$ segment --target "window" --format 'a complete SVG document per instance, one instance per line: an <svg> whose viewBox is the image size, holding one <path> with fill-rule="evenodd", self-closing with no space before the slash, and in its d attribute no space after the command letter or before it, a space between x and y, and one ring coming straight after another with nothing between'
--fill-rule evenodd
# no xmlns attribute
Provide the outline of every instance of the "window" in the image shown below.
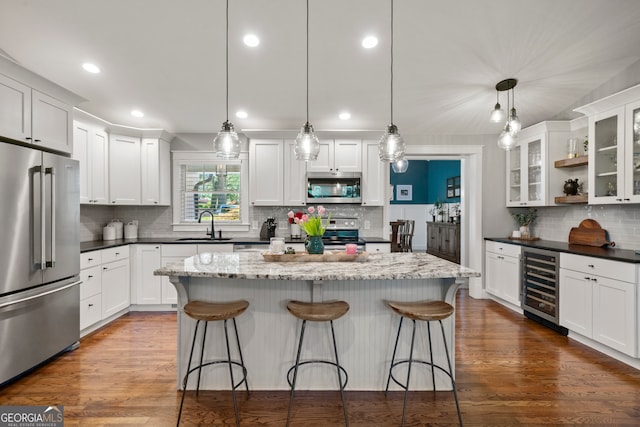
<svg viewBox="0 0 640 427"><path fill-rule="evenodd" d="M191 152L175 152L173 165L174 187L173 195L174 229L179 228L183 230L196 230L200 228L199 220L201 217L203 226L210 224L212 214L216 224L232 226L246 224L247 211L246 194L246 161L238 160L228 161L217 159L213 153ZM188 225L195 226L190 228L183 227Z"/></svg>

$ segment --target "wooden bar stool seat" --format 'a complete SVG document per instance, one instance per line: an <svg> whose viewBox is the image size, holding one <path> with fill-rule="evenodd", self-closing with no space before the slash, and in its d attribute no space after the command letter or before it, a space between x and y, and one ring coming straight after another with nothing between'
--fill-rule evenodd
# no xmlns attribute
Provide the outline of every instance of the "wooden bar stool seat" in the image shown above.
<svg viewBox="0 0 640 427"><path fill-rule="evenodd" d="M290 400L286 424L288 427L290 420L295 388L299 367L308 364L326 364L334 366L336 368L342 401L345 421L345 425L349 426L344 390L348 381L348 375L345 369L340 365L337 350L333 321L345 315L349 309L349 303L342 301L332 301L316 303L297 301L290 301L287 305L288 311L294 316L302 320L302 323L295 365L290 368L287 373L287 380L291 388L290 395ZM320 322L329 322L332 336L335 361L325 360L314 360L300 361L302 345L307 321Z"/></svg>
<svg viewBox="0 0 640 427"><path fill-rule="evenodd" d="M244 364L235 318L244 312L249 306L249 301L243 300L224 302L206 302L197 300L188 302L183 309L185 314L196 321L192 344L186 373L183 382L183 390L177 423L179 427L189 377L194 371L198 371L198 379L196 391L196 396L198 395L202 368L206 366L217 364L228 364L236 422L236 426L239 426L239 414L235 390L244 383L248 394L247 370ZM208 322L223 320L227 354L227 359L203 362L204 353ZM240 361L235 361L231 359L227 322L230 318L233 322L237 347ZM200 354L200 363L192 369L191 364L200 322L204 322ZM234 379L233 366L241 367L243 377L236 383Z"/></svg>
<svg viewBox="0 0 640 427"><path fill-rule="evenodd" d="M412 363L417 363L430 366L434 392L436 391L435 374L436 369L446 374L451 380L452 387L460 426L462 426L462 421L455 383L442 320L446 319L454 314L454 307L446 302L437 300L402 302L392 301L387 301L387 305L396 313L401 316L399 324L385 391L388 391L391 379L405 390L402 418L402 426L404 426ZM416 331L416 321L426 321L430 357L429 361L413 359L413 353ZM448 367L448 370L434 363L433 356L430 322L437 321L440 325ZM413 325L409 359L396 361L396 353L404 318L410 319ZM406 382L401 382L394 377L393 368L403 364L408 364Z"/></svg>

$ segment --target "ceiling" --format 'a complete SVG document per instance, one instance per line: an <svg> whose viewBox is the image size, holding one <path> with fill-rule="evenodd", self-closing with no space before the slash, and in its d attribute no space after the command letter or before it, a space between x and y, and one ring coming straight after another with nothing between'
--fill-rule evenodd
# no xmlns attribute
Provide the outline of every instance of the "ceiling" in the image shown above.
<svg viewBox="0 0 640 427"><path fill-rule="evenodd" d="M396 0L395 5L394 54L394 121L402 134L498 134L502 125L489 123L488 116L496 101L495 83L512 76L520 80L515 90L516 106L524 127L556 116L598 87L640 59L640 2L636 0ZM225 2L221 0L0 0L0 50L20 64L88 100L77 107L116 124L146 128L162 128L175 133L216 133L225 119ZM381 134L390 119L390 0L310 0L309 83L309 117L316 130L379 130ZM231 0L229 38L229 115L237 130L297 130L305 122L305 2L300 0ZM250 32L260 36L260 46L251 49L242 43L243 36ZM380 39L378 46L367 51L361 47L362 37L372 34ZM103 73L93 76L80 67L87 61L99 64ZM134 107L145 112L145 118L131 117L130 112ZM238 108L249 112L246 120L234 117ZM339 120L339 112L350 111L351 120ZM500 102L506 108L504 92Z"/></svg>

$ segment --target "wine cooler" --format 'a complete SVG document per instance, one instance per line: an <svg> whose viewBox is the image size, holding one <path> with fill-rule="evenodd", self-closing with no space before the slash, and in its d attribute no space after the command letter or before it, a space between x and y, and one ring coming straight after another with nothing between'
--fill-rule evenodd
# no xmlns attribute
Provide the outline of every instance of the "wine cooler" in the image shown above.
<svg viewBox="0 0 640 427"><path fill-rule="evenodd" d="M526 316L543 324L565 335L567 334L567 330L559 325L559 253L552 251L529 248L524 248L522 254L522 307Z"/></svg>

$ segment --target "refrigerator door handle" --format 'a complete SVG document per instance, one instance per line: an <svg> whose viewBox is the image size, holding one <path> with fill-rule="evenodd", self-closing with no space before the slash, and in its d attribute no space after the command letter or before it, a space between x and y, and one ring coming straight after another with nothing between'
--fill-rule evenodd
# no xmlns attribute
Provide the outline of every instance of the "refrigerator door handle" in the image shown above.
<svg viewBox="0 0 640 427"><path fill-rule="evenodd" d="M34 295L17 300L4 303L0 304L0 309L32 300L40 298L44 296L59 292L82 283L82 281L76 281L62 287L51 290L35 295Z"/></svg>
<svg viewBox="0 0 640 427"><path fill-rule="evenodd" d="M56 225L56 220L55 216L56 208L56 176L54 167L50 167L45 169L45 173L51 175L51 228L50 232L51 236L49 243L50 243L50 247L51 259L45 263L46 267L55 267L55 247L56 237L55 233ZM45 235L44 231L42 235Z"/></svg>
<svg viewBox="0 0 640 427"><path fill-rule="evenodd" d="M40 173L40 195L39 193L40 201L40 258L39 267L42 271L46 269L46 255L45 251L46 243L46 236L45 229L46 225L45 210L46 210L45 205L46 201L45 194L45 174L44 167L40 166L34 167L34 173Z"/></svg>

